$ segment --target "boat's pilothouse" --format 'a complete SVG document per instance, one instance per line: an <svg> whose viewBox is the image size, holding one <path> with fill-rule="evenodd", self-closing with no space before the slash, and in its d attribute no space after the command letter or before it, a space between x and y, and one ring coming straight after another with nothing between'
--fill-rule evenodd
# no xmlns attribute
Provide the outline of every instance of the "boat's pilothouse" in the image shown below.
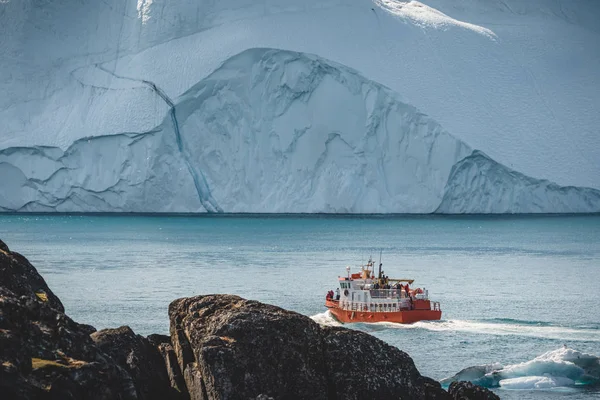
<svg viewBox="0 0 600 400"><path fill-rule="evenodd" d="M376 322L385 321L403 323L409 323L421 320L438 320L442 317L439 303L430 301L427 289L411 288L414 280L389 278L381 269L381 262L376 276L374 261L370 258L367 264L362 266L359 273L351 273L350 267L346 267L347 275L338 278L339 287L328 292L326 298L326 305L334 316L342 322Z"/></svg>

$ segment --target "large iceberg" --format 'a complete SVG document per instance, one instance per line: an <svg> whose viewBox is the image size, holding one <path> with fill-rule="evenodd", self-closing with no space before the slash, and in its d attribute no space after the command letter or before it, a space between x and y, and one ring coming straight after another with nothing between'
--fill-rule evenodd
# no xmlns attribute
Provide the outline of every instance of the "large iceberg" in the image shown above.
<svg viewBox="0 0 600 400"><path fill-rule="evenodd" d="M0 207L5 210L30 211L179 212L423 213L440 212L587 212L600 210L600 192L591 189L569 188L567 197L563 196L564 188L514 174L454 137L428 116L402 101L398 94L346 67L313 55L274 49L250 49L231 58L211 74L174 100L152 81L140 81L164 101L168 110L161 125L145 133L128 133L79 139L65 151L55 147L15 147L0 151L0 174L7 190L0 191ZM472 179L483 175L488 179Z"/></svg>
<svg viewBox="0 0 600 400"><path fill-rule="evenodd" d="M600 99L599 6L593 2L552 0L469 0L458 3L443 1L355 0L224 0L219 2L148 0L59 1L5 0L0 2L0 129L0 206L2 210L41 211L255 212L598 212L597 190L600 186L600 114L596 112ZM498 172L492 180L467 179L467 166L487 171ZM473 148L486 153L492 167L481 167ZM499 177L513 177L516 170L524 177L503 182L494 190Z"/></svg>

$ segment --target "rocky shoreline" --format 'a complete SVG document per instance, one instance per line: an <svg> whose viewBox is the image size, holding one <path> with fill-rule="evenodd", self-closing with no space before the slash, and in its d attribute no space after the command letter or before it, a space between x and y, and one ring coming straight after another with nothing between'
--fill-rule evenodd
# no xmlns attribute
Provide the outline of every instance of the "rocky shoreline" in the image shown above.
<svg viewBox="0 0 600 400"><path fill-rule="evenodd" d="M466 382L453 383L447 393L437 381L421 375L408 354L366 333L337 327L323 327L303 315L273 306L230 295L208 295L174 300L169 307L170 335L139 336L126 326L98 331L91 326L77 323L66 315L62 303L26 258L11 250L0 239L0 393L3 399L137 399L141 400L168 399L245 399L499 399L492 392Z"/></svg>

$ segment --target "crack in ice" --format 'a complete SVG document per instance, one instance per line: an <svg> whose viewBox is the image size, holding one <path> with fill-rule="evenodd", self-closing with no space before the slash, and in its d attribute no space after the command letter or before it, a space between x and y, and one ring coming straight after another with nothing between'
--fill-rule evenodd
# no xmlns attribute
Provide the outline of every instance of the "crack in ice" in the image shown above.
<svg viewBox="0 0 600 400"><path fill-rule="evenodd" d="M137 79L124 76L118 75L100 65L95 66L103 71L108 73L117 78L122 79L139 82L143 83L152 89L169 107L169 112L175 135L176 142L180 153L194 182L199 200L208 212L224 212L212 196L207 180L202 172L197 172L192 165L189 154L183 143L176 114L176 107L174 103L166 93L152 81L141 79Z"/></svg>

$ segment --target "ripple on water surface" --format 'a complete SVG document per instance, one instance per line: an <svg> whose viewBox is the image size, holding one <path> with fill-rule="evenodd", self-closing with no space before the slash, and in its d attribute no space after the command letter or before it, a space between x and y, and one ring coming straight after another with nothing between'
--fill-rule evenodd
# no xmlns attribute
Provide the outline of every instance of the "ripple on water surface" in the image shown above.
<svg viewBox="0 0 600 400"><path fill-rule="evenodd" d="M129 325L139 334L168 333L167 306L174 298L209 293L231 293L277 305L308 315L324 323L333 323L324 312L324 294L336 285L338 275L345 275L345 265L356 266L382 250L385 274L416 279L416 284L426 287L433 299L442 303L443 321L401 326L385 324L346 326L364 330L410 354L422 373L440 380L468 367L479 365L519 365L564 345L590 355L600 355L600 290L600 216L504 217L314 217L226 217L36 216L0 215L0 237L14 250L24 254L37 267L75 320L101 328ZM517 390L498 389L503 398L526 399L568 398L572 399L600 397L596 388ZM528 385L551 386L551 380L505 381L505 388Z"/></svg>

